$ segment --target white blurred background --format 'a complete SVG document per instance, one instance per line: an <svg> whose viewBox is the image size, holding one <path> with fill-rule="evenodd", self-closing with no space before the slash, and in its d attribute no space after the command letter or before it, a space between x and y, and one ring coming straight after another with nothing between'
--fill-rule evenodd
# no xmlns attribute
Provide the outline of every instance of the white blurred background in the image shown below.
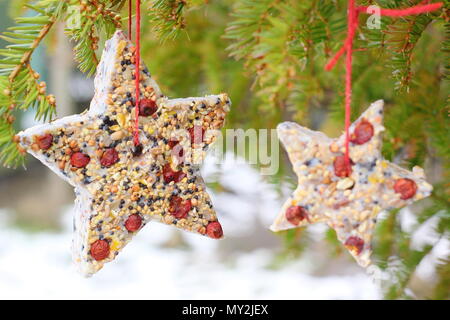
<svg viewBox="0 0 450 320"><path fill-rule="evenodd" d="M226 238L218 241L192 234L183 233L170 227L157 223L150 223L142 230L114 261L106 265L99 273L88 279L81 277L72 265L70 253L72 222L72 205L66 205L60 215L62 229L58 231L37 231L20 228L15 224L12 214L4 209L0 213L0 298L81 299L300 299L380 299L380 292L373 279L354 263L348 254L338 259L331 259L323 247L324 228L320 226L312 228L311 235L317 242L298 259L290 259L282 264L275 263L282 249L281 238L269 231L268 227L280 208L282 200L268 183L263 182L257 171L228 157L226 162L220 167L207 161L203 170L206 181L219 178L221 184L228 192L216 194L212 192L212 199L223 226ZM48 199L44 198L35 204L36 207L43 206ZM40 171L48 171L42 165Z"/></svg>

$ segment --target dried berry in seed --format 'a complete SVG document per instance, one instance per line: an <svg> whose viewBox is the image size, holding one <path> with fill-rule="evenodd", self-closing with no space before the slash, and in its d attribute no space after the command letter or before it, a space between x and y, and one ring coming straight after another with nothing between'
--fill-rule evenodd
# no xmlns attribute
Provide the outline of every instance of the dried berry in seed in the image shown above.
<svg viewBox="0 0 450 320"><path fill-rule="evenodd" d="M308 213L304 207L300 206L290 206L286 211L286 218L291 224L296 225L296 226L300 224L300 222L304 220L304 219L308 219Z"/></svg>
<svg viewBox="0 0 450 320"><path fill-rule="evenodd" d="M403 200L406 200L411 198L415 195L417 191L417 187L416 183L412 180L407 178L397 179L394 185L394 190L395 192L400 194L401 196L399 197Z"/></svg>
<svg viewBox="0 0 450 320"><path fill-rule="evenodd" d="M104 259L108 257L110 252L109 243L105 240L96 240L91 246L90 252L92 257L96 260L99 261Z"/></svg>
<svg viewBox="0 0 450 320"><path fill-rule="evenodd" d="M51 146L53 142L53 136L50 134L47 134L37 137L37 143L40 149L43 150L48 150Z"/></svg>
<svg viewBox="0 0 450 320"><path fill-rule="evenodd" d="M150 99L143 99L139 101L139 115L142 116L147 117L152 115L157 111L157 107L156 102Z"/></svg>
<svg viewBox="0 0 450 320"><path fill-rule="evenodd" d="M100 160L101 165L105 167L109 167L118 162L119 160L119 155L117 151L113 148L109 148L104 152L103 153Z"/></svg>
<svg viewBox="0 0 450 320"><path fill-rule="evenodd" d="M168 143L169 148L174 149L172 148L179 144L179 141L177 140L169 140Z"/></svg>
<svg viewBox="0 0 450 320"><path fill-rule="evenodd" d="M128 217L125 223L125 227L128 231L133 232L138 231L142 224L142 218L137 214L133 214Z"/></svg>
<svg viewBox="0 0 450 320"><path fill-rule="evenodd" d="M356 236L350 236L345 242L344 244L349 250L353 252L357 255L359 255L362 251L364 247L364 241L360 238Z"/></svg>
<svg viewBox="0 0 450 320"><path fill-rule="evenodd" d="M372 124L368 121L363 119L363 120L359 122L356 126L352 135L351 136L351 142L359 145L363 144L367 142L371 139L374 134L374 128Z"/></svg>
<svg viewBox="0 0 450 320"><path fill-rule="evenodd" d="M73 153L70 159L70 162L72 166L78 168L82 168L86 166L90 162L90 158L89 156L85 154L80 152Z"/></svg>
<svg viewBox="0 0 450 320"><path fill-rule="evenodd" d="M184 200L183 202L182 198L181 198L177 196L172 196L170 202L169 211L174 217L178 219L182 219L185 218L192 207L191 201L189 200Z"/></svg>
<svg viewBox="0 0 450 320"><path fill-rule="evenodd" d="M163 168L163 176L165 183L169 183L173 181L176 183L180 182L186 175L185 173L180 170L181 171L173 171L170 164L168 162Z"/></svg>
<svg viewBox="0 0 450 320"><path fill-rule="evenodd" d="M340 156L337 156L335 159L333 164L334 168L335 175L339 177L348 177L352 173L352 169L351 167L353 164L353 162L350 158L349 165L347 162L344 155Z"/></svg>
<svg viewBox="0 0 450 320"><path fill-rule="evenodd" d="M218 239L222 237L223 235L223 231L220 223L216 221L215 222L211 222L207 225L206 230L206 234L211 238Z"/></svg>

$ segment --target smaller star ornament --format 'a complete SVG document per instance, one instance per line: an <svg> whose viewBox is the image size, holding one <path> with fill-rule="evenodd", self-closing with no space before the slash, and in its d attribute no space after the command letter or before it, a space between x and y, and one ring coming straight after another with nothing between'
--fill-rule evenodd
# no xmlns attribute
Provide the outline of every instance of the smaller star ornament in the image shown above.
<svg viewBox="0 0 450 320"><path fill-rule="evenodd" d="M215 239L222 238L223 233L200 173L199 166L210 144L214 142L230 107L230 100L226 94L171 100L164 96L145 66L141 62L140 73L139 137L140 144L136 145L133 140L135 117L135 48L121 31L117 31L111 40L107 41L95 80L95 94L88 111L28 129L18 135L21 146L75 188L76 195L74 217L73 259L83 275L89 276L101 269L105 263L112 261L142 227L153 220Z"/></svg>
<svg viewBox="0 0 450 320"><path fill-rule="evenodd" d="M383 159L381 152L383 125L383 101L379 100L372 104L350 127L350 167L346 163L344 155L345 149L345 134L337 139L332 139L320 132L313 131L292 122L281 123L277 128L279 137L285 147L298 179L298 187L284 205L271 227L272 232L295 228L318 222L325 222L336 231L338 238L362 267L367 267L371 262L370 258L372 250L371 241L378 214L384 210L403 207L430 195L433 187L425 181L424 172L420 167L414 167L412 172L404 169Z"/></svg>

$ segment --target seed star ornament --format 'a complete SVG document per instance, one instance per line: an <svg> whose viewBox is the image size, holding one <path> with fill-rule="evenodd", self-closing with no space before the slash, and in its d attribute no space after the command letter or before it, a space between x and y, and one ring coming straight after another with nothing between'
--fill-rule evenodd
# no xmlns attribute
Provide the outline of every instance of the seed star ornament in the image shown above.
<svg viewBox="0 0 450 320"><path fill-rule="evenodd" d="M350 151L351 167L347 166L344 158L345 146L345 135L333 140L320 132L313 131L291 122L281 123L277 129L279 137L286 149L294 170L298 177L298 187L284 205L271 227L272 231L279 231L299 227L318 222L325 222L336 231L338 239L343 243L361 266L366 267L370 264L371 240L378 214L382 211L405 206L430 195L433 187L425 181L423 169L416 167L411 172L383 159L381 154L382 134L384 128L382 124L384 102L380 100L372 104L350 127Z"/></svg>
<svg viewBox="0 0 450 320"><path fill-rule="evenodd" d="M199 164L204 157L208 146L216 139L217 130L221 128L230 105L230 99L224 94L199 98L174 99L170 100L165 97L142 63L140 68L139 145L133 144L135 82L135 48L127 39L122 31L118 31L106 44L95 80L95 94L88 111L60 119L48 124L35 126L19 134L21 146L74 187L76 194L74 220L73 258L82 274L89 276L97 272L106 263L112 261L137 232L151 220L160 222L216 239L221 238L223 234L199 171Z"/></svg>

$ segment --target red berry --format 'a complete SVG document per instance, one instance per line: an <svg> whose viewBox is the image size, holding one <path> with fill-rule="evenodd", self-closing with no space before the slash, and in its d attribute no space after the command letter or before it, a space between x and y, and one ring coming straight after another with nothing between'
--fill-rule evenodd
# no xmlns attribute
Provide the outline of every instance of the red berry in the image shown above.
<svg viewBox="0 0 450 320"><path fill-rule="evenodd" d="M185 218L192 207L191 201L187 200L183 201L182 198L181 198L177 196L173 196L171 199L170 204L169 211L174 217L178 219L182 219Z"/></svg>
<svg viewBox="0 0 450 320"><path fill-rule="evenodd" d="M70 161L72 166L76 167L77 168L82 168L86 166L90 161L90 157L87 155L80 152L75 152L77 153L72 154Z"/></svg>
<svg viewBox="0 0 450 320"><path fill-rule="evenodd" d="M189 132L191 143L192 144L199 144L203 142L204 136L205 131L203 127L199 125L195 125L188 130Z"/></svg>
<svg viewBox="0 0 450 320"><path fill-rule="evenodd" d="M394 185L394 190L396 193L400 193L401 197L399 197L403 200L406 200L411 198L415 195L417 191L417 187L416 183L412 180L407 178L403 178L396 180L396 181Z"/></svg>
<svg viewBox="0 0 450 320"><path fill-rule="evenodd" d="M365 143L371 139L374 134L374 129L372 124L368 121L364 119L363 120L359 122L356 126L354 130L354 132L351 136L351 142L360 145Z"/></svg>
<svg viewBox="0 0 450 320"><path fill-rule="evenodd" d="M119 155L117 151L113 148L109 148L104 152L103 153L100 160L101 165L105 167L109 167L118 162L119 160Z"/></svg>
<svg viewBox="0 0 450 320"><path fill-rule="evenodd" d="M179 141L177 140L169 140L168 143L169 148L172 149L177 145L179 144Z"/></svg>
<svg viewBox="0 0 450 320"><path fill-rule="evenodd" d="M170 200L169 212L173 212L175 211L177 207L179 207L182 201L182 198L177 196L172 196Z"/></svg>
<svg viewBox="0 0 450 320"><path fill-rule="evenodd" d="M139 230L142 224L142 218L137 214L132 214L134 215L130 215L125 222L125 226L128 231L133 232Z"/></svg>
<svg viewBox="0 0 450 320"><path fill-rule="evenodd" d="M172 182L173 180L176 184L177 183L183 179L186 175L185 173L180 170L181 171L173 171L170 164L166 164L163 168L163 177L165 182L168 183Z"/></svg>
<svg viewBox="0 0 450 320"><path fill-rule="evenodd" d="M334 167L335 175L339 177L349 177L352 172L352 168L350 167L354 164L350 158L350 162L348 165L347 163L344 155L340 156L337 156L334 161L333 165Z"/></svg>
<svg viewBox="0 0 450 320"><path fill-rule="evenodd" d="M304 220L304 219L308 219L308 213L306 209L304 207L300 206L290 206L286 211L286 218L291 224L296 225L296 226L300 224L300 222Z"/></svg>
<svg viewBox="0 0 450 320"><path fill-rule="evenodd" d="M48 150L51 146L53 142L53 136L50 134L47 134L37 137L37 143L40 149L44 150Z"/></svg>
<svg viewBox="0 0 450 320"><path fill-rule="evenodd" d="M223 235L223 231L220 223L216 221L215 222L211 222L207 225L206 230L206 234L210 237L216 239L218 239L222 237Z"/></svg>
<svg viewBox="0 0 450 320"><path fill-rule="evenodd" d="M142 116L146 117L150 116L156 112L157 111L157 107L156 102L150 99L143 99L139 101L139 115Z"/></svg>
<svg viewBox="0 0 450 320"><path fill-rule="evenodd" d="M344 244L348 249L352 251L357 255L359 255L362 251L364 247L364 241L360 238L356 236L350 236L345 242Z"/></svg>
<svg viewBox="0 0 450 320"><path fill-rule="evenodd" d="M97 261L103 260L109 256L110 250L108 242L105 240L96 240L91 246L90 252L92 257Z"/></svg>

